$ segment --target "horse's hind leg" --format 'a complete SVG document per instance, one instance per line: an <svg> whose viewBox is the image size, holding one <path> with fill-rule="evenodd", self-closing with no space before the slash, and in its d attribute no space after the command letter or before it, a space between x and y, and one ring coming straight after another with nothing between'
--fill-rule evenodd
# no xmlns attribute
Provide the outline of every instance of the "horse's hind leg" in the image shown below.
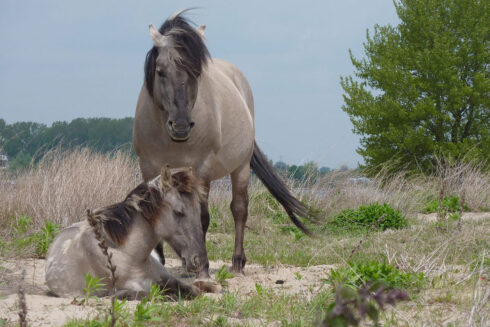
<svg viewBox="0 0 490 327"><path fill-rule="evenodd" d="M233 216L235 224L235 244L234 253L232 259L232 272L242 273L246 262L246 258L243 246L245 228L248 215L248 188L250 173L250 163L247 162L230 174L232 183L232 201L230 206Z"/></svg>

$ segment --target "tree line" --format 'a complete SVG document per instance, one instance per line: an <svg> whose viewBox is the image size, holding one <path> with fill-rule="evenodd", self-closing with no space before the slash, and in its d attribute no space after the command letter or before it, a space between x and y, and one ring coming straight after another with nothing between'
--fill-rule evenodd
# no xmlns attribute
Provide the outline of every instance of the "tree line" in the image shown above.
<svg viewBox="0 0 490 327"><path fill-rule="evenodd" d="M10 160L9 167L13 170L26 166L52 148L59 147L66 149L82 146L86 146L97 152L108 153L117 150L127 150L135 157L132 145L133 118L129 117L123 119L101 118L78 118L68 122L55 122L50 126L41 123L29 122L19 122L8 124L0 118L0 149L8 155ZM313 180L330 172L330 167L319 167L315 162L311 161L301 165L290 165L281 161L271 162L282 175L291 177L299 181L309 178ZM347 170L347 166L342 166L340 170Z"/></svg>
<svg viewBox="0 0 490 327"><path fill-rule="evenodd" d="M132 140L133 118L129 117L121 119L101 118L79 118L75 119L70 122L55 122L50 126L41 123L31 122L17 122L12 124L8 124L2 119L0 119L0 149L8 155L10 160L9 167L13 169L28 165L34 157L35 159L41 156L44 152L56 147L69 148L80 146L87 146L96 151L105 153L120 149L132 151Z"/></svg>

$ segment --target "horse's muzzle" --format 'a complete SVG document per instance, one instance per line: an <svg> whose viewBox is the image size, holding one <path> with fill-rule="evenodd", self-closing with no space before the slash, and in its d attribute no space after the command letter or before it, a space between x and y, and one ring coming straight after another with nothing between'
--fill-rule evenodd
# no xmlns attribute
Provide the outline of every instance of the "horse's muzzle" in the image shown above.
<svg viewBox="0 0 490 327"><path fill-rule="evenodd" d="M185 263L187 273L188 272L196 272L194 273L200 272L203 268L207 260L206 258L202 259L197 255L194 255L190 260L186 260Z"/></svg>
<svg viewBox="0 0 490 327"><path fill-rule="evenodd" d="M168 121L166 125L167 129L168 132L171 139L176 142L185 142L190 136L191 131L193 126L194 126L194 122L186 123L177 123L172 121Z"/></svg>

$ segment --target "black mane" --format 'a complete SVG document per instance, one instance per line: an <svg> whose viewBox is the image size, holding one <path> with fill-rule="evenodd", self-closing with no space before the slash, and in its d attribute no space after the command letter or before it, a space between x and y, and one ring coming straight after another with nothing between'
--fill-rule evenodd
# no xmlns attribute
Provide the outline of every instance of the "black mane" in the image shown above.
<svg viewBox="0 0 490 327"><path fill-rule="evenodd" d="M201 75L202 69L210 55L208 50L202 38L198 33L182 15L186 10L176 14L165 21L159 29L159 32L163 35L171 36L175 44L175 48L179 53L182 60L175 62L189 74L197 78ZM147 54L144 67L146 87L150 95L153 96L153 88L155 72L156 59L158 55L158 50L154 45Z"/></svg>
<svg viewBox="0 0 490 327"><path fill-rule="evenodd" d="M94 215L101 217L105 231L113 242L119 245L123 244L133 222L133 218L137 213L141 213L143 217L153 226L156 222L157 217L160 209L166 205L161 193L156 189L147 185L149 184L145 182L140 184L128 194L123 201L109 206L94 210Z"/></svg>

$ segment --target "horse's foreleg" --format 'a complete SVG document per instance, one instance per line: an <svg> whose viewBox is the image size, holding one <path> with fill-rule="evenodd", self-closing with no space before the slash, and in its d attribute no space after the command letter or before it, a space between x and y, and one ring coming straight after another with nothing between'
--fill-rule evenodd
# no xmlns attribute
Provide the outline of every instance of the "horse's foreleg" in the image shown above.
<svg viewBox="0 0 490 327"><path fill-rule="evenodd" d="M210 182L206 181L205 180L204 185L206 187L207 193L204 200L201 204L201 220L204 236L204 241L206 240L206 236L207 232L210 222L210 216L208 208L208 201ZM199 279L208 279L210 278L209 271L209 261L207 261L205 265L201 271L199 273L197 277Z"/></svg>
<svg viewBox="0 0 490 327"><path fill-rule="evenodd" d="M250 173L250 163L248 162L230 174L232 183L232 201L230 206L233 216L235 224L235 244L234 253L232 259L232 272L242 273L246 262L246 258L243 246L245 228L248 215L248 188Z"/></svg>

